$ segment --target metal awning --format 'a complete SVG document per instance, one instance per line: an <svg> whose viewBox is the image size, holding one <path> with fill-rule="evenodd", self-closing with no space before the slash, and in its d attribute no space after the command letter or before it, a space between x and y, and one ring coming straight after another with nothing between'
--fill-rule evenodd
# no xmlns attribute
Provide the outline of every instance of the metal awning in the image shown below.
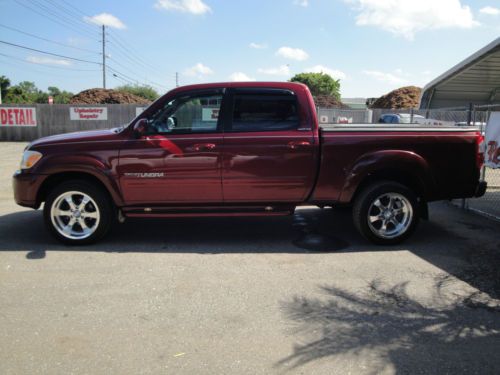
<svg viewBox="0 0 500 375"><path fill-rule="evenodd" d="M420 103L420 108L425 109L467 106L471 103L474 104L500 104L500 37L495 40L446 72L435 79L425 86L422 92Z"/></svg>

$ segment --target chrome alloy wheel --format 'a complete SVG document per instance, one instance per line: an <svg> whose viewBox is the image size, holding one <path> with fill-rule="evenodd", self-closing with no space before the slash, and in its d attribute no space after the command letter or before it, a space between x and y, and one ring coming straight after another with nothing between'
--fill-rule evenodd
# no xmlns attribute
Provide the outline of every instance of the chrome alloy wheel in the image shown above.
<svg viewBox="0 0 500 375"><path fill-rule="evenodd" d="M50 212L51 221L56 230L64 237L74 240L79 240L87 238L93 234L98 227L100 219L100 214L98 206L90 196L84 193L76 191L68 191L57 197L53 202Z"/></svg>
<svg viewBox="0 0 500 375"><path fill-rule="evenodd" d="M385 193L374 200L368 211L368 224L370 229L376 236L387 239L391 239L400 236L407 231L411 224L413 217L413 209L409 200L403 195L396 193Z"/></svg>

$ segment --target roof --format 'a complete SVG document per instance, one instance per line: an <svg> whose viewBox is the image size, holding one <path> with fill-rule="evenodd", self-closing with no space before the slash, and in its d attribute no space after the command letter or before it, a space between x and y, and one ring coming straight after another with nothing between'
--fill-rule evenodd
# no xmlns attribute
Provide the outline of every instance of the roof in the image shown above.
<svg viewBox="0 0 500 375"><path fill-rule="evenodd" d="M471 103L476 104L500 104L500 37L489 44L438 77L424 87L420 100L420 109L467 106Z"/></svg>
<svg viewBox="0 0 500 375"><path fill-rule="evenodd" d="M224 82L210 83L196 84L184 86L181 86L172 90L171 92L180 92L203 89L230 88L244 87L246 88L257 87L257 88L261 87L281 89L290 90L294 90L307 88L307 86L301 83L293 82L257 82L254 81L250 82Z"/></svg>

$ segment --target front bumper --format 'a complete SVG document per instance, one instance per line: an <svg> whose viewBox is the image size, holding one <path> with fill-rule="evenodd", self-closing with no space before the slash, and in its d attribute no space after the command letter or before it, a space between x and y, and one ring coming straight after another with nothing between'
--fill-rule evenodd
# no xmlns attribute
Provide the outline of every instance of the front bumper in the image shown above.
<svg viewBox="0 0 500 375"><path fill-rule="evenodd" d="M19 205L24 207L28 207L36 209L40 206L40 202L37 201L37 194L40 187L43 181L46 176L27 173L22 171L17 170L13 176L12 182L15 202Z"/></svg>
<svg viewBox="0 0 500 375"><path fill-rule="evenodd" d="M482 197L486 193L487 187L487 182L483 180L481 182L480 180L477 186L474 196L475 197Z"/></svg>

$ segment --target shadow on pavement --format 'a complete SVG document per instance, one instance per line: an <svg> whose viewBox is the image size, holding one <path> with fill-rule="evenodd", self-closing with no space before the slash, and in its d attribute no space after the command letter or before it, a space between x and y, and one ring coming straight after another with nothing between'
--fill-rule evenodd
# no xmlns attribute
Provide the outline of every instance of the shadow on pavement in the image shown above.
<svg viewBox="0 0 500 375"><path fill-rule="evenodd" d="M51 237L45 229L41 211L24 211L0 216L0 251L27 251L27 259L43 259L49 251L77 251L159 253L189 253L210 254L233 253L303 253L320 252L409 251L441 269L446 273L440 282L444 285L449 277L455 277L496 298L500 298L500 250L499 223L469 215L449 205L442 209L431 211L431 221L423 221L415 234L403 244L388 248L371 245L356 232L352 223L349 209L318 209L310 208L297 210L294 215L289 217L243 218L138 219L129 221L112 229L109 236L97 244L81 247L68 247L60 244Z"/></svg>
<svg viewBox="0 0 500 375"><path fill-rule="evenodd" d="M478 301L472 296L450 299L443 298L436 284L433 307L425 306L408 295L406 282L388 287L375 279L361 295L354 295L347 291L329 286L320 287L325 298L320 299L298 296L282 304L283 313L293 325L295 333L305 338L296 345L291 355L277 363L276 367L298 367L313 361L328 357L332 360L336 355L347 354L358 359L360 367L365 360L373 367L362 372L377 374L391 366L390 372L398 374L490 374L500 373L500 307L491 305L486 301Z"/></svg>

